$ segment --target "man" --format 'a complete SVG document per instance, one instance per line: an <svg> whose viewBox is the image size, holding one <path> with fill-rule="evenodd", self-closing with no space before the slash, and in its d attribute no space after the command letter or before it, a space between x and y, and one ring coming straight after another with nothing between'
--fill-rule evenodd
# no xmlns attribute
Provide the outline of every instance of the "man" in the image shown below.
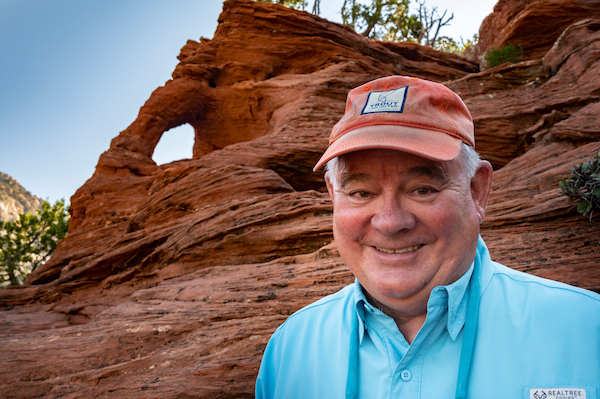
<svg viewBox="0 0 600 399"><path fill-rule="evenodd" d="M355 283L296 312L275 332L267 346L256 383L256 398L509 398L600 398L600 296L588 291L518 272L492 261L479 232L492 181L492 166L474 151L474 129L471 117L461 98L442 85L410 77L394 76L372 81L349 92L345 114L333 129L328 149L315 167L315 171L327 164L326 184L334 205L333 230L339 252L356 278Z"/></svg>

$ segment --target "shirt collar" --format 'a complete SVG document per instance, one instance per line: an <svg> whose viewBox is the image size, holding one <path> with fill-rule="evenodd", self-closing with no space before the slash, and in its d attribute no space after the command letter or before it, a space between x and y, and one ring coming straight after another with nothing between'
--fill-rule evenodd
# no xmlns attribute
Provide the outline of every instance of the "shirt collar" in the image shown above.
<svg viewBox="0 0 600 399"><path fill-rule="evenodd" d="M366 321L364 311L364 304L368 302L362 290L362 287L357 279L355 279L353 296L355 307L358 317L358 322L359 344L361 344L365 333L366 327Z"/></svg>
<svg viewBox="0 0 600 399"><path fill-rule="evenodd" d="M463 327L466 319L467 306L469 294L468 288L474 268L474 262L467 271L455 282L449 285L436 287L432 292L428 304L428 312L431 305L436 307L435 302L440 300L436 298L442 298L442 302L439 306L447 306L447 312L446 327L451 338L454 342Z"/></svg>
<svg viewBox="0 0 600 399"><path fill-rule="evenodd" d="M455 341L465 323L468 298L468 287L474 268L474 262L464 275L455 282L445 286L439 286L433 289L428 302L428 315L433 307L443 306L447 308L447 315L446 328L452 340ZM361 344L366 330L366 322L364 305L368 302L363 292L362 287L356 278L355 278L353 297L359 323L359 342Z"/></svg>

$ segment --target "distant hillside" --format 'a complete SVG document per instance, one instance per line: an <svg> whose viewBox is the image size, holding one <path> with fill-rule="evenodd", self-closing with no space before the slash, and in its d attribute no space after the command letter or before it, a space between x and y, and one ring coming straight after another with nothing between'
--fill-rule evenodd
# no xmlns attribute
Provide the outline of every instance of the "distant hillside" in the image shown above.
<svg viewBox="0 0 600 399"><path fill-rule="evenodd" d="M19 214L28 212L28 211L33 213L44 201L41 199L34 196L17 182L14 178L4 173L0 172L0 220L6 221L8 220L12 221L17 219Z"/></svg>

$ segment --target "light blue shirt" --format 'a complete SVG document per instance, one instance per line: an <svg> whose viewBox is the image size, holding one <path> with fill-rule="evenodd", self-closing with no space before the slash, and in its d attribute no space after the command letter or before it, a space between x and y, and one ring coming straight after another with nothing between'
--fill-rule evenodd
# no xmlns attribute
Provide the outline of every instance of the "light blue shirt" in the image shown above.
<svg viewBox="0 0 600 399"><path fill-rule="evenodd" d="M434 288L428 302L426 321L412 343L408 344L392 319L368 303L358 282L320 300L294 313L273 335L266 348L256 384L256 398L345 398L347 382L356 387L361 398L416 398L429 399L454 398L457 382L471 278L474 268L480 268L480 307L467 391L467 398L487 398L568 399L598 399L600 383L600 296L595 293L516 271L491 261L487 248L480 237L474 264L459 280L450 285ZM358 381L347 381L352 347L351 332L353 320L358 320Z"/></svg>

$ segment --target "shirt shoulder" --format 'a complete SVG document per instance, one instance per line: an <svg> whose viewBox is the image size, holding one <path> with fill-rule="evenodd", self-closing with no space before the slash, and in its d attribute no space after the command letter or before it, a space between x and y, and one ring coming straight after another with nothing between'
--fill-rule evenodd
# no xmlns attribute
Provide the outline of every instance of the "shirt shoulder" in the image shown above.
<svg viewBox="0 0 600 399"><path fill-rule="evenodd" d="M284 330L291 324L300 324L305 326L313 324L320 324L320 320L325 319L335 319L342 318L347 311L348 305L353 305L354 284L351 284L332 294L326 296L302 308L290 315L286 321L276 329L275 334L281 334L280 330Z"/></svg>
<svg viewBox="0 0 600 399"><path fill-rule="evenodd" d="M492 281L495 279L511 285L514 287L519 287L534 293L538 290L546 293L553 292L555 296L561 293L567 296L592 303L597 303L600 307L600 294L596 293L592 291L577 287L561 282L544 278L516 270L496 262L491 262L494 271Z"/></svg>
<svg viewBox="0 0 600 399"><path fill-rule="evenodd" d="M571 320L580 322L579 326L587 326L587 328L600 328L600 295L594 292L556 281L551 280L515 270L495 262L492 262L493 275L482 296L482 305L492 307L498 312L504 310L514 316L526 315L531 322L538 322L540 318L552 318L567 317Z"/></svg>
<svg viewBox="0 0 600 399"><path fill-rule="evenodd" d="M600 372L600 360L597 355L600 351L600 294L512 269L493 261L489 265L492 276L484 290L481 298L474 355L470 388L474 392L503 392L502 397L519 397L524 391L529 398L529 388L540 387L556 387L560 384L595 390ZM502 379L496 378L498 370L502 370Z"/></svg>
<svg viewBox="0 0 600 399"><path fill-rule="evenodd" d="M284 398L339 397L339 389L344 387L348 364L349 333L352 312L354 308L354 287L350 285L335 293L324 297L292 314L273 334L266 347L257 380L256 398L270 398L277 397Z"/></svg>

